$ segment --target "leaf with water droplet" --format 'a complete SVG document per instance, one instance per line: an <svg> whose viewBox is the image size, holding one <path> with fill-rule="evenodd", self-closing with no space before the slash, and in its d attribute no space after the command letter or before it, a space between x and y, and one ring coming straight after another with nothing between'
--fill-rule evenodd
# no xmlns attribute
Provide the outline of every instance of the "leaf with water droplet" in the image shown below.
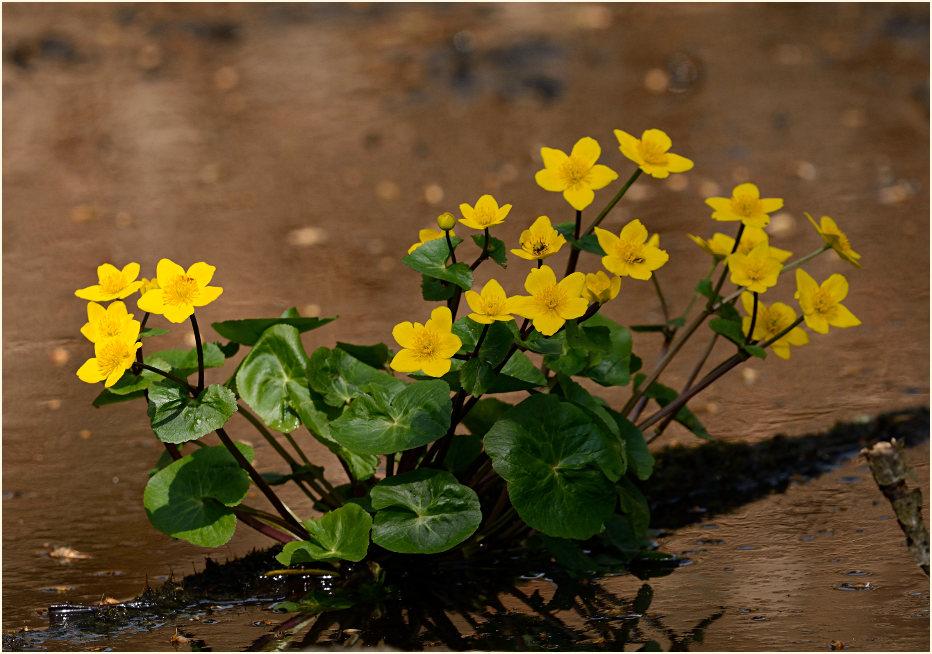
<svg viewBox="0 0 932 654"><path fill-rule="evenodd" d="M197 398L192 398L189 393L170 381L152 383L149 389L149 407L148 412L153 430L162 442L179 443L195 440L223 426L226 422L237 410L236 398L232 391L222 386L214 384L206 387Z"/></svg>

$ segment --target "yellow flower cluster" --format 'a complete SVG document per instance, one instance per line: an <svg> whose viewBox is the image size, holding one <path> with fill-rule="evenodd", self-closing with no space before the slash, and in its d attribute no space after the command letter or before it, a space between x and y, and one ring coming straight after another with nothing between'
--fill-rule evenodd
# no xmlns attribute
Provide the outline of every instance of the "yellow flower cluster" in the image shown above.
<svg viewBox="0 0 932 654"><path fill-rule="evenodd" d="M172 322L180 323L193 314L195 307L207 305L222 293L222 288L208 286L216 268L202 262L192 265L187 271L168 259L161 259L157 265L156 278L136 280L140 272L139 263L129 263L120 270L108 262L98 267L98 284L75 290L75 296L90 301L87 308L88 322L81 328L81 332L95 347L95 356L87 360L77 371L77 376L83 381L90 383L104 381L106 389L113 386L136 361L136 354L141 345L139 338L141 324L127 309L122 299L140 291L137 307L144 311L163 315ZM98 303L112 301L107 308Z"/></svg>

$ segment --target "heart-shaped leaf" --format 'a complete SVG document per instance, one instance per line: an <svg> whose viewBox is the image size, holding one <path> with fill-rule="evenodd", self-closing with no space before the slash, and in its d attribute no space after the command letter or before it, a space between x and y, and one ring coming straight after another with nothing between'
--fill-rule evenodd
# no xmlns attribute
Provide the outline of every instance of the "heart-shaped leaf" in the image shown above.
<svg viewBox="0 0 932 654"><path fill-rule="evenodd" d="M449 386L441 380L415 381L393 395L392 389L377 388L356 398L338 419L330 425L332 438L348 449L361 454L389 454L421 446L442 437L450 427L450 414L452 406Z"/></svg>
<svg viewBox="0 0 932 654"><path fill-rule="evenodd" d="M248 475L224 446L201 448L161 469L151 477L144 491L144 505L151 524L164 533L204 547L217 547L229 541L235 532L236 518L231 508L243 501L251 485ZM252 461L254 453L251 447L237 443L237 447L247 460Z"/></svg>
<svg viewBox="0 0 932 654"><path fill-rule="evenodd" d="M231 341L244 345L251 346L257 343L265 330L276 325L287 325L295 328L300 332L310 331L332 322L337 317L322 318L300 317L294 308L285 312L281 318L234 320L212 323L212 327L217 333Z"/></svg>
<svg viewBox="0 0 932 654"><path fill-rule="evenodd" d="M237 410L236 398L233 392L222 386L215 384L207 386L197 398L192 398L188 391L167 380L154 383L148 389L149 406L148 411L152 428L158 438L163 442L180 443L195 440L222 427Z"/></svg>
<svg viewBox="0 0 932 654"><path fill-rule="evenodd" d="M377 510L372 530L373 542L392 552L429 554L448 550L467 539L478 527L482 519L479 500L473 490L461 484L448 472L429 469L420 469L385 479L372 488L370 495L373 508Z"/></svg>
<svg viewBox="0 0 932 654"><path fill-rule="evenodd" d="M614 485L601 470L600 460L612 454L611 442L587 413L553 395L539 394L530 397L508 411L485 435L484 442L494 468L507 482L510 499L519 516L531 527L552 536L585 539L599 532L614 509L616 502Z"/></svg>
<svg viewBox="0 0 932 654"><path fill-rule="evenodd" d="M357 504L348 504L324 514L319 520L311 519L303 523L309 534L309 540L285 543L282 551L274 557L284 565L303 562L347 560L357 562L363 559L367 553L372 520L369 514Z"/></svg>
<svg viewBox="0 0 932 654"><path fill-rule="evenodd" d="M301 343L298 328L285 324L278 324L265 330L248 355L243 359L235 376L237 388L242 398L262 419L271 428L288 434L298 428L300 421L289 398L309 399L307 372L307 356Z"/></svg>

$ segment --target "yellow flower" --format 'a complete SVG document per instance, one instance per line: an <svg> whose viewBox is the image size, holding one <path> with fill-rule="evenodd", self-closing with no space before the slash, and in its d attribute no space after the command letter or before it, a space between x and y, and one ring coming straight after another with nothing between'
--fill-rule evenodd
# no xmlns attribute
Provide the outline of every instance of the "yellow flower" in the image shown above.
<svg viewBox="0 0 932 654"><path fill-rule="evenodd" d="M161 259L157 265L157 274L158 288L151 289L137 301L137 306L143 311L164 315L170 322L181 323L194 313L194 308L204 306L217 299L222 292L222 288L208 286L216 268L203 262L194 263L186 272L182 267L168 259Z"/></svg>
<svg viewBox="0 0 932 654"><path fill-rule="evenodd" d="M616 172L604 165L596 163L602 151L597 141L590 137L585 137L576 142L569 156L560 150L546 147L541 148L541 154L545 168L536 173L535 178L538 185L548 191L562 192L566 201L576 210L583 210L594 201L594 191L605 187L618 177Z"/></svg>
<svg viewBox="0 0 932 654"><path fill-rule="evenodd" d="M495 199L491 195L485 194L479 198L474 207L464 203L460 204L460 210L464 218L459 221L463 224L474 229L485 229L493 225L502 223L512 207L512 204L506 204L500 207Z"/></svg>
<svg viewBox="0 0 932 654"><path fill-rule="evenodd" d="M601 305L617 296L620 291L621 279L617 274L611 278L601 270L595 273L586 274L584 289L584 296L588 301L597 303Z"/></svg>
<svg viewBox="0 0 932 654"><path fill-rule="evenodd" d="M142 281L135 281L140 271L140 265L136 263L129 263L120 270L106 262L97 268L97 272L99 281L98 285L91 286L75 291L75 295L82 299L99 302L105 302L118 299L122 299L136 292L141 287Z"/></svg>
<svg viewBox="0 0 932 654"><path fill-rule="evenodd" d="M419 323L403 322L396 325L393 330L393 337L403 349L396 354L390 364L391 368L400 372L408 373L420 370L425 374L434 377L440 377L450 370L452 357L462 346L461 338L452 333L452 313L448 307L438 307L433 310L425 325Z"/></svg>
<svg viewBox="0 0 932 654"><path fill-rule="evenodd" d="M420 240L408 249L408 254L412 253L412 252L424 243L444 237L445 232L432 229L420 229L418 235ZM451 238L455 236L455 234L451 229L450 234Z"/></svg>
<svg viewBox="0 0 932 654"><path fill-rule="evenodd" d="M619 149L623 155L637 164L642 171L656 178L666 178L671 173L685 172L691 169L694 164L690 159L668 152L672 142L668 135L659 129L648 129L643 132L641 140L617 128L614 132L619 142Z"/></svg>
<svg viewBox="0 0 932 654"><path fill-rule="evenodd" d="M552 269L547 264L531 270L525 281L525 289L532 295L528 296L518 296L519 301L514 308L514 313L532 320L534 326L542 335L549 336L557 332L567 320L582 316L588 308L588 301L581 296L585 280L584 274L580 272L572 273L558 283Z"/></svg>
<svg viewBox="0 0 932 654"><path fill-rule="evenodd" d="M837 226L833 219L827 216L821 218L821 225L817 224L809 213L804 213L813 225L818 233L833 250L842 258L858 268L861 268L859 261L861 255L853 251L846 235Z"/></svg>
<svg viewBox="0 0 932 654"><path fill-rule="evenodd" d="M465 291L465 299L473 312L467 316L477 323L490 324L496 321L504 321L513 320L512 314L518 301L518 296L508 298L499 282L493 279L483 287L481 294L471 290Z"/></svg>
<svg viewBox="0 0 932 654"><path fill-rule="evenodd" d="M452 230L456 223L456 219L454 215L450 212L443 212L437 219L437 223L441 230L447 231L451 231L452 236Z"/></svg>
<svg viewBox="0 0 932 654"><path fill-rule="evenodd" d="M125 304L120 300L112 303L106 308L96 302L90 302L87 307L88 321L80 330L87 339L93 343L112 338L125 336L129 332L133 332L138 335L141 326L139 321L133 319L133 314L128 314Z"/></svg>
<svg viewBox="0 0 932 654"><path fill-rule="evenodd" d="M734 188L731 198L715 197L706 199L706 204L713 208L712 218L719 221L741 221L747 226L766 227L769 222L769 214L783 207L783 200L779 198L760 198L759 190L754 184L744 183Z"/></svg>
<svg viewBox="0 0 932 654"><path fill-rule="evenodd" d="M548 216L539 216L529 229L522 231L519 241L522 249L511 249L512 253L522 258L529 260L543 259L557 253L566 242L565 238L552 226Z"/></svg>
<svg viewBox="0 0 932 654"><path fill-rule="evenodd" d="M76 374L83 382L94 383L105 380L105 387L111 387L121 378L124 372L132 366L135 360L135 354L142 344L136 341L139 329L137 321L135 329L127 329L119 336L98 341L94 344L95 350L95 357L87 360L78 370Z"/></svg>
<svg viewBox="0 0 932 654"><path fill-rule="evenodd" d="M782 268L781 262L770 255L769 248L765 243L760 243L747 254L737 252L727 257L727 264L731 272L731 281L738 286L745 286L748 290L762 293L776 284Z"/></svg>
<svg viewBox="0 0 932 654"><path fill-rule="evenodd" d="M844 276L837 274L833 274L819 286L812 277L802 269L796 269L797 290L795 296L801 306L806 324L815 332L823 334L828 332L829 326L842 327L859 326L862 322L840 303L846 296L848 292L848 283Z"/></svg>
<svg viewBox="0 0 932 654"><path fill-rule="evenodd" d="M776 336L793 324L797 317L795 311L785 303L777 302L768 307L758 300L757 314L752 339L765 341ZM801 346L809 343L809 336L801 327L794 327L785 335L770 345L774 353L782 359L790 359L790 346ZM744 308L749 315L743 318L742 328L745 334L749 331L754 302L752 293L744 292L741 297Z"/></svg>
<svg viewBox="0 0 932 654"><path fill-rule="evenodd" d="M150 279L144 278L140 279L142 283L139 289L140 295L145 295L145 293L152 289L159 288L158 281L156 277Z"/></svg>
<svg viewBox="0 0 932 654"><path fill-rule="evenodd" d="M637 219L625 225L618 236L606 230L596 227L595 232L599 243L606 255L602 260L603 266L609 271L621 276L630 276L641 281L650 279L652 272L665 264L669 258L667 252L658 248L659 238L656 234L648 240L648 229Z"/></svg>
<svg viewBox="0 0 932 654"><path fill-rule="evenodd" d="M722 233L716 233L707 241L699 237L689 234L686 235L704 250L718 260L724 259L731 253L734 246L734 239Z"/></svg>

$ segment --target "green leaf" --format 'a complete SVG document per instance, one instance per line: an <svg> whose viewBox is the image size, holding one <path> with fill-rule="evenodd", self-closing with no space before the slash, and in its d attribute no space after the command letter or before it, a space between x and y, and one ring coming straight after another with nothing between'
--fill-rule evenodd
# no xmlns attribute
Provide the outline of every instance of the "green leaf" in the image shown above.
<svg viewBox="0 0 932 654"><path fill-rule="evenodd" d="M452 406L449 386L441 380L415 381L396 394L388 389L373 389L375 394L363 394L356 398L338 419L331 423L331 435L338 443L357 453L378 455L399 452L424 445L443 436L450 426L450 414Z"/></svg>
<svg viewBox="0 0 932 654"><path fill-rule="evenodd" d="M483 331L487 331L480 348L479 357L493 366L498 365L509 351L514 342L517 329L514 321L496 321L488 325L478 323L466 317L462 317L453 324L452 332L462 340L461 352L471 354L475 349L476 344Z"/></svg>
<svg viewBox="0 0 932 654"><path fill-rule="evenodd" d="M463 419L462 422L472 434L480 435L484 435L498 419L499 420L512 405L504 402L495 398L485 398L478 401Z"/></svg>
<svg viewBox="0 0 932 654"><path fill-rule="evenodd" d="M383 343L367 346L356 345L337 341L337 348L346 352L363 363L376 369L385 369L389 360L391 359L392 354L388 347Z"/></svg>
<svg viewBox="0 0 932 654"><path fill-rule="evenodd" d="M309 399L307 372L307 358L296 327L285 324L277 324L265 330L250 352L241 363L235 377L237 388L241 397L262 419L270 428L288 434L298 428L300 421L293 406L294 398Z"/></svg>
<svg viewBox="0 0 932 654"><path fill-rule="evenodd" d="M236 396L230 390L220 385L214 384L207 386L197 398L192 398L187 390L182 389L173 382L167 380L154 383L148 389L149 406L148 411L152 428L158 438L163 442L178 443L195 440L222 427L237 410Z"/></svg>
<svg viewBox="0 0 932 654"><path fill-rule="evenodd" d="M147 515L152 525L164 533L204 547L218 547L231 539L235 530L236 519L231 507L236 506L246 497L251 484L248 475L224 446L204 447L170 464L152 476L146 486L143 499ZM237 447L250 463L255 455L251 447L237 443Z"/></svg>
<svg viewBox="0 0 932 654"><path fill-rule="evenodd" d="M623 326L597 313L586 321L583 328L588 334L591 329L607 329L608 333L607 351L603 353L590 351L588 365L581 374L591 379L602 386L623 386L629 384L632 365L632 341L630 331Z"/></svg>
<svg viewBox="0 0 932 654"><path fill-rule="evenodd" d="M721 296L715 294L713 290L711 279L702 279L697 285L695 290L705 297L713 301L717 301Z"/></svg>
<svg viewBox="0 0 932 654"><path fill-rule="evenodd" d="M490 236L487 248L488 255L492 260L503 268L507 268L506 257L506 250L504 242L499 239ZM481 250L485 241L485 233L473 234L472 238L475 243Z"/></svg>
<svg viewBox="0 0 932 654"><path fill-rule="evenodd" d="M714 440L694 414L684 406L676 413L674 419L688 429L695 435L700 438L707 440ZM676 399L680 395L676 390L655 382L643 393L648 397L654 399L661 407L665 406ZM635 386L639 386L646 377L642 373L635 376Z"/></svg>
<svg viewBox="0 0 932 654"><path fill-rule="evenodd" d="M394 393L399 391L405 387L405 382L385 372L364 363L345 350L339 348L331 350L322 347L314 351L308 363L308 381L312 389L323 396L324 402L333 407L342 408L352 400L363 394L368 386L382 387Z"/></svg>
<svg viewBox="0 0 932 654"><path fill-rule="evenodd" d="M485 435L484 442L494 468L507 482L510 499L519 516L531 527L551 536L585 539L599 532L616 505L614 485L602 472L599 461L611 454L611 447L604 434L585 411L552 395L537 394L530 397L508 411Z"/></svg>
<svg viewBox="0 0 932 654"><path fill-rule="evenodd" d="M441 301L445 301L453 297L458 290L457 286L448 282L425 275L422 275L421 289L423 299L428 302Z"/></svg>
<svg viewBox="0 0 932 654"><path fill-rule="evenodd" d="M162 375L148 370L142 370L140 375L133 375L128 369L121 378L111 387L104 390L115 395L129 395L140 396L143 394L136 392L145 390L153 383L167 379ZM151 355L144 358L144 362L165 372L172 372L172 367L169 363L155 355Z"/></svg>
<svg viewBox="0 0 932 654"><path fill-rule="evenodd" d="M305 541L290 542L285 544L282 551L274 557L284 565L314 561L331 561L344 560L357 562L363 559L367 553L372 519L364 509L355 504L347 504L325 514L319 519L310 519L302 523L308 531L309 539Z"/></svg>
<svg viewBox="0 0 932 654"><path fill-rule="evenodd" d="M448 472L429 469L419 469L383 480L374 486L370 492L373 508L377 510L372 530L372 542L392 552L429 554L448 550L462 542L475 532L482 520L479 500L473 490L461 484Z"/></svg>
<svg viewBox="0 0 932 654"><path fill-rule="evenodd" d="M198 370L198 363L196 347L189 350L170 349L156 352L146 357L146 363L151 358L167 362L171 367L173 374L182 378L186 378ZM204 343L202 347L204 368L220 367L224 365L226 358L220 348L214 343Z"/></svg>
<svg viewBox="0 0 932 654"><path fill-rule="evenodd" d="M603 456L598 459L598 463L604 474L612 481L617 481L627 470L627 456L625 446L625 442L621 439L618 426L614 418L607 409L605 401L592 395L580 385L563 375L558 375L558 387L564 398L591 414L594 419L599 421L599 426L603 428L606 441L606 448Z"/></svg>
<svg viewBox="0 0 932 654"><path fill-rule="evenodd" d="M460 371L460 380L463 389L475 397L479 397L487 392L496 379L496 374L493 367L489 363L478 358L474 358L465 362Z"/></svg>
<svg viewBox="0 0 932 654"><path fill-rule="evenodd" d="M455 474L464 473L482 452L483 447L481 437L474 434L459 434L454 436L450 442L450 446L443 461L443 466L449 471Z"/></svg>
<svg viewBox="0 0 932 654"><path fill-rule="evenodd" d="M640 480L646 480L651 476L655 461L648 449L647 444L642 432L631 422L625 418L621 414L610 409L606 409L609 415L615 420L620 436L625 443L625 447L629 468Z"/></svg>
<svg viewBox="0 0 932 654"><path fill-rule="evenodd" d="M255 345L266 330L277 325L287 325L294 328L300 333L316 329L336 319L336 317L323 318L305 317L295 317L270 318L266 319L248 319L234 320L212 323L212 327L218 334L231 341L244 345L251 346Z"/></svg>
<svg viewBox="0 0 932 654"><path fill-rule="evenodd" d="M330 428L330 418L322 411L318 410L313 400L290 396L289 400L296 411L301 421L315 438L346 463L350 473L356 481L362 481L372 477L378 465L378 457L373 455L361 454L344 447L334 440Z"/></svg>
<svg viewBox="0 0 932 654"><path fill-rule="evenodd" d="M151 327L146 327L141 329L140 334L139 334L141 338L144 338L162 335L169 333L170 329Z"/></svg>
<svg viewBox="0 0 932 654"><path fill-rule="evenodd" d="M522 352L516 351L507 362L489 390L490 393L500 393L537 388L547 384L547 379L537 366Z"/></svg>
<svg viewBox="0 0 932 654"><path fill-rule="evenodd" d="M554 228L563 235L569 245L575 244L578 249L605 257L605 253L599 244L597 236L594 233L584 236L578 240L574 239L575 222L566 222L554 226Z"/></svg>
<svg viewBox="0 0 932 654"><path fill-rule="evenodd" d="M447 266L446 262L449 257L449 249L445 238L440 238L429 241L421 245L411 253L402 258L402 262L417 272L434 278L453 283L465 290L469 290L473 282L473 274L466 263L458 263ZM463 239L453 238L454 247Z"/></svg>
<svg viewBox="0 0 932 654"><path fill-rule="evenodd" d="M560 331L549 337L545 337L534 329L529 335L527 339L521 343L526 349L533 352L546 355L558 355L563 352L564 340L564 332Z"/></svg>
<svg viewBox="0 0 932 654"><path fill-rule="evenodd" d="M720 318L713 318L708 323L710 328L717 333L719 333L740 346L743 346L745 341L745 335L742 328L741 321L737 322Z"/></svg>

